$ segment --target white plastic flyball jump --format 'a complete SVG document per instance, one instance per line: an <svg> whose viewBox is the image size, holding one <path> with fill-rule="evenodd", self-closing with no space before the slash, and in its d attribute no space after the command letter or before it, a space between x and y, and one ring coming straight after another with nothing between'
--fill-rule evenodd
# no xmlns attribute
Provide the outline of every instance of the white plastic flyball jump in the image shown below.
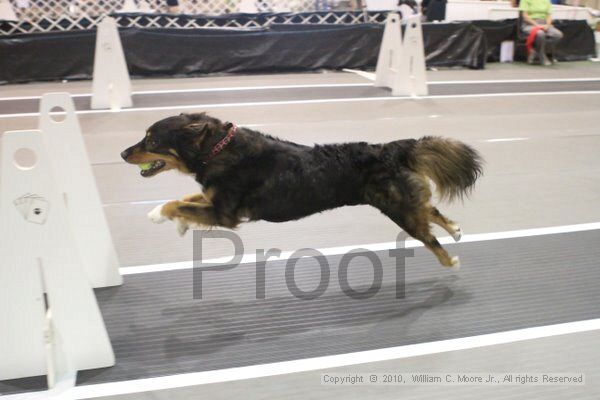
<svg viewBox="0 0 600 400"><path fill-rule="evenodd" d="M42 96L40 104L40 117L39 126L47 149L51 155L50 160L55 171L61 171L55 178L67 204L67 214L80 255L83 268L93 288L121 285L122 283L117 255L103 210L100 197L85 146L81 130L72 99L68 93L49 93ZM51 114L52 109L64 111L64 120L56 122Z"/></svg>
<svg viewBox="0 0 600 400"><path fill-rule="evenodd" d="M9 21L18 21L17 17L9 1L7 0L0 0L0 20Z"/></svg>
<svg viewBox="0 0 600 400"><path fill-rule="evenodd" d="M139 8L140 12L145 13L153 13L156 11L144 0L139 0L138 3Z"/></svg>
<svg viewBox="0 0 600 400"><path fill-rule="evenodd" d="M15 131L5 133L2 138L1 172L0 229L0 318L3 322L0 326L0 381L40 375L50 375L50 387L66 374L71 375L73 371L110 366L114 364L114 354L93 291L80 261L78 250L69 227L64 199L53 178L52 167L40 131ZM18 164L14 157L27 158L35 159L35 164Z"/></svg>
<svg viewBox="0 0 600 400"><path fill-rule="evenodd" d="M404 20L405 25L405 31L403 36L401 27L402 21L397 13L388 13L377 63L374 87L390 87L393 96L424 96L428 94L424 48L420 15L413 16Z"/></svg>
<svg viewBox="0 0 600 400"><path fill-rule="evenodd" d="M73 381L77 371L115 365L115 356L91 286L119 285L121 279L117 269L116 260L91 173L73 106L68 94L49 94L42 97L40 130L6 132L0 138L0 307L0 380L46 375L51 389L59 382ZM50 110L64 109L62 122L53 121Z"/></svg>
<svg viewBox="0 0 600 400"><path fill-rule="evenodd" d="M139 10L136 4L135 0L125 0L122 6L119 10L120 13L129 13L138 12Z"/></svg>
<svg viewBox="0 0 600 400"><path fill-rule="evenodd" d="M91 109L111 109L116 110L132 106L132 92L130 79L124 54L116 22L114 18L106 17L99 23L97 31L94 64Z"/></svg>

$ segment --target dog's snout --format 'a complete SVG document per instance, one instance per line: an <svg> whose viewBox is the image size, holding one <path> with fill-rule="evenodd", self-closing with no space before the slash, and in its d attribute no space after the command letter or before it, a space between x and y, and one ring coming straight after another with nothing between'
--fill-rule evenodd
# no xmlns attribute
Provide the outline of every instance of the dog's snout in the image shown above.
<svg viewBox="0 0 600 400"><path fill-rule="evenodd" d="M131 149L129 148L121 152L121 156L126 162L131 153Z"/></svg>

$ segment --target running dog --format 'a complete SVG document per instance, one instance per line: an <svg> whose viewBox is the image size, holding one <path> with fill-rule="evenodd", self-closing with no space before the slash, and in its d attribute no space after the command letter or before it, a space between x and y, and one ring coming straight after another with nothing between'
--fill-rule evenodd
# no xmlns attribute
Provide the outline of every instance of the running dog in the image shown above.
<svg viewBox="0 0 600 400"><path fill-rule="evenodd" d="M241 222L261 220L281 222L299 219L315 213L343 206L367 204L377 208L411 236L419 240L436 255L442 265L458 269L460 265L458 257L450 257L430 231L430 222L439 225L458 241L461 236L461 228L430 203L432 194L429 178L434 182L441 199L452 200L468 194L482 172L482 158L473 148L456 140L429 136L380 144L370 144L363 142L307 146L283 140L200 113L168 117L153 124L147 131L143 140L122 152L122 157L126 162L140 166L142 177L151 177L161 172L173 169L193 176L203 189L201 193L191 195L159 206L149 213L149 218L156 223L174 220L181 236L191 227L237 227Z"/></svg>

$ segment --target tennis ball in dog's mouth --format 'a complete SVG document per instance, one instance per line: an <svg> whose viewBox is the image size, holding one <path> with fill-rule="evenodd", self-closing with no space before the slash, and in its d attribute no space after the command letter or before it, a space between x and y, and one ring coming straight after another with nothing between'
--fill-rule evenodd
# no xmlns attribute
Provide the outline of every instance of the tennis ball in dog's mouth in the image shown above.
<svg viewBox="0 0 600 400"><path fill-rule="evenodd" d="M141 163L143 164L138 164L138 165L142 171L148 170L152 167L152 163Z"/></svg>

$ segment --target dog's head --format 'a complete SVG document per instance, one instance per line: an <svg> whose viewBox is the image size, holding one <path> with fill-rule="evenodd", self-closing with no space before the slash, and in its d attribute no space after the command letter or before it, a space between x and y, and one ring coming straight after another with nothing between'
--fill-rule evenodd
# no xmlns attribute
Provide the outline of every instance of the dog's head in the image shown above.
<svg viewBox="0 0 600 400"><path fill-rule="evenodd" d="M138 143L128 148L121 153L122 158L129 163L139 165L142 170L140 174L144 177L150 177L167 170L176 169L184 173L193 173L199 158L206 152L204 148L210 137L225 129L220 120L208 116L204 113L197 114L182 114L160 120L147 129L145 137Z"/></svg>

